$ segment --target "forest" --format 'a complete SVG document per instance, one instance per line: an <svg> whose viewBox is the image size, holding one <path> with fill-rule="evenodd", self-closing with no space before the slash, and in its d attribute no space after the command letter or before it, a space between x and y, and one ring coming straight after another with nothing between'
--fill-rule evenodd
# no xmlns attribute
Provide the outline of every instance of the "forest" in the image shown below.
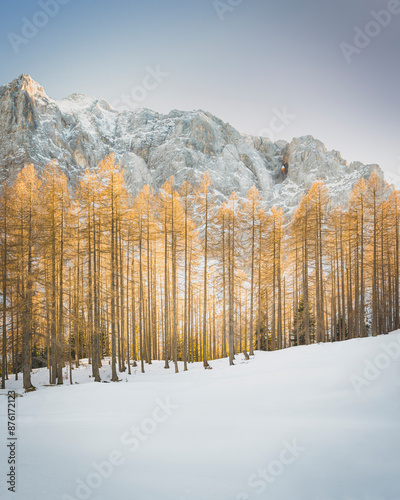
<svg viewBox="0 0 400 500"><path fill-rule="evenodd" d="M399 327L399 194L374 171L368 179L360 178L345 204L335 204L322 180L315 182L299 201L294 211L287 214L275 207L269 209L254 186L243 200L234 193L223 202L213 190L210 176L207 171L195 186L186 182L177 188L172 177L157 191L147 185L134 197L125 183L123 170L110 154L95 168L88 168L74 186L54 161L38 172L33 165L26 165L13 180L3 179L0 195L1 371L3 389L8 375L22 376L24 389L32 391L31 373L34 368L49 367L49 384L64 383L63 370L73 384L73 370L83 358L89 358L94 381L100 382L100 368L106 356L111 364L112 381L118 381L118 373L139 365L142 372L154 360L162 360L166 368L178 369L179 360L186 371L190 363L201 361L206 369L210 360L227 357L233 365L235 353L282 349L295 345L340 341L353 338L385 334Z"/></svg>

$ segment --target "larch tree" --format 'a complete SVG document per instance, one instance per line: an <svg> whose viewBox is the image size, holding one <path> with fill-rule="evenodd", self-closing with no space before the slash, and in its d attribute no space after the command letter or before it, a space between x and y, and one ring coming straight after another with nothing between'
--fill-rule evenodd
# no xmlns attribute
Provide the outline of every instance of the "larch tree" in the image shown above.
<svg viewBox="0 0 400 500"><path fill-rule="evenodd" d="M197 194L199 215L202 219L203 253L204 264L203 277L203 306L202 329L202 340L203 362L204 368L210 368L207 357L207 323L208 319L207 308L208 295L207 284L208 274L207 276L208 268L209 240L209 233L212 222L212 218L214 215L214 201L213 197L210 193L210 188L212 184L211 178L208 171L204 173L197 190Z"/></svg>
<svg viewBox="0 0 400 500"><path fill-rule="evenodd" d="M97 307L98 277L97 269L98 265L98 253L99 245L97 241L99 238L99 232L95 231L101 217L100 213L101 193L102 187L99 181L97 170L86 169L85 173L78 188L78 198L81 209L80 217L84 226L81 231L85 245L87 276L87 319L89 338L89 343L91 348L92 366L92 375L96 382L100 382L100 373L99 369L100 359L99 320L98 316L99 312ZM79 320L76 318L78 328ZM76 270L80 275L80 269ZM79 291L78 294L77 300L79 300ZM79 220L77 224L82 224Z"/></svg>
<svg viewBox="0 0 400 500"><path fill-rule="evenodd" d="M35 286L38 269L37 249L38 237L38 223L40 215L38 211L41 188L41 182L32 163L23 168L19 173L13 189L13 195L15 206L17 241L19 260L18 265L21 276L22 318L22 358L23 386L26 391L33 388L31 381L31 345L34 323L34 302Z"/></svg>
<svg viewBox="0 0 400 500"><path fill-rule="evenodd" d="M41 219L42 239L41 245L48 249L47 253L49 257L51 272L50 271L51 319L50 357L51 363L50 384L63 384L63 378L62 370L63 364L64 320L64 272L66 257L66 229L68 225L69 212L71 204L71 197L66 177L54 161L45 167L42 177L42 189L41 210L44 215Z"/></svg>
<svg viewBox="0 0 400 500"><path fill-rule="evenodd" d="M8 285L10 280L10 269L13 260L11 236L10 234L12 221L11 192L10 183L8 179L4 179L1 185L0 192L0 235L1 239L0 244L2 274L1 272L2 290L2 359L1 382L1 388L5 390L5 381L7 377L8 366L7 365L7 313L10 308L9 303L9 289Z"/></svg>
<svg viewBox="0 0 400 500"><path fill-rule="evenodd" d="M111 349L111 353L112 381L118 381L118 377L116 369L117 347L117 341L116 339L119 319L117 316L117 273L118 253L117 237L118 225L126 208L128 196L123 172L120 165L116 163L114 155L110 155L100 162L98 166L99 172L99 179L103 188L101 192L101 202L106 224L109 234L109 245L111 284L110 283Z"/></svg>
<svg viewBox="0 0 400 500"><path fill-rule="evenodd" d="M371 257L372 263L372 284L371 288L372 306L372 335L375 336L379 333L379 292L378 273L379 269L378 254L378 236L380 220L380 216L379 212L380 208L380 204L387 190L387 187L384 181L379 175L377 171L373 171L367 183L367 194L366 203L369 219L372 229Z"/></svg>
<svg viewBox="0 0 400 500"><path fill-rule="evenodd" d="M260 223L258 217L262 199L260 194L254 185L248 192L244 204L243 209L244 223L246 223L247 240L250 247L250 308L249 331L249 345L250 355L254 355L254 342L253 338L254 332L254 308L255 275L256 255L256 239L257 227Z"/></svg>

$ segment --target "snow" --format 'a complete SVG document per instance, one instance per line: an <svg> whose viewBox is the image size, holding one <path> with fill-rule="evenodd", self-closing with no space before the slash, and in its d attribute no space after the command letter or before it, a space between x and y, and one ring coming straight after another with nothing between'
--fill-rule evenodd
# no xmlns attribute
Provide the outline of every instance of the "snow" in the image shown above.
<svg viewBox="0 0 400 500"><path fill-rule="evenodd" d="M23 393L20 381L8 380L6 392L1 390L0 430L1 470L0 499L47 500L87 498L102 500L117 498L148 500L243 500L247 499L292 500L398 500L400 496L398 473L400 461L400 330L389 335L329 344L296 347L271 353L258 352L248 361L237 355L235 366L229 367L226 359L211 361L212 370L204 370L199 362L189 366L189 372L174 373L174 369L164 370L162 361L145 366L146 373L141 375L139 366L129 375L120 373L120 383L93 383L87 363L72 373L78 384L49 387L47 369L34 370L33 382L39 389L31 393ZM7 493L5 485L6 455L6 393L12 387L23 396L17 398L17 429L18 443L17 494ZM102 369L102 379L110 379L110 366L106 363ZM82 489L82 481L94 487ZM105 477L97 472L100 463Z"/></svg>

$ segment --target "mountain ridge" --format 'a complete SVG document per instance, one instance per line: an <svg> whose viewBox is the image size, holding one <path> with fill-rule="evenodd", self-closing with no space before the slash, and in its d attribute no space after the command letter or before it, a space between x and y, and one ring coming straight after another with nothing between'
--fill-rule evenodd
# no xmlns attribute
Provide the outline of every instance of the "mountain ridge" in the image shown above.
<svg viewBox="0 0 400 500"><path fill-rule="evenodd" d="M3 174L14 176L26 163L34 163L40 171L51 160L57 160L71 182L75 183L87 165L92 168L107 154L113 153L124 169L127 184L135 195L145 183L158 188L173 174L177 186L185 180L195 183L204 170L209 170L216 192L222 200L236 190L242 198L254 184L268 205L282 206L285 212L292 210L302 195L315 180L324 180L335 202L345 202L352 187L362 177L367 178L374 169L384 176L377 164L364 165L359 162L347 163L336 150L328 151L322 142L309 135L295 138L290 142L281 140L273 142L267 138L242 134L228 123L206 111L200 110L187 111L173 110L165 115L142 107L134 111L117 111L105 100L77 93L60 100L49 98L43 87L26 74L22 74L10 83L0 87L0 162Z"/></svg>

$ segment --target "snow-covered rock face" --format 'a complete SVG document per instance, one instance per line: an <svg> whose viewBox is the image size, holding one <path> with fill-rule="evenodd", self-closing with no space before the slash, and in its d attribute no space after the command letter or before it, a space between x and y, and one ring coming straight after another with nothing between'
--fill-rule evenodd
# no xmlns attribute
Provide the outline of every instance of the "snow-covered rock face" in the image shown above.
<svg viewBox="0 0 400 500"><path fill-rule="evenodd" d="M71 181L75 182L86 166L93 167L106 155L113 152L125 169L128 185L135 195L144 184L151 183L156 189L173 174L177 187L186 179L194 184L202 172L209 170L216 191L222 199L236 191L242 198L253 185L259 189L268 205L276 204L286 211L292 209L305 191L315 180L323 179L337 201L345 202L351 188L360 177L368 177L377 166L352 163L349 167L337 151L328 152L321 142L309 136L294 139L290 144L284 141L271 142L268 138L245 136L209 113L200 110L187 112L174 110L165 116L147 109L117 112L107 102L77 93L59 102L48 97L41 86L26 75L22 75L11 83L0 87L0 156L1 168L12 176L27 163L34 163L39 170L55 158Z"/></svg>

